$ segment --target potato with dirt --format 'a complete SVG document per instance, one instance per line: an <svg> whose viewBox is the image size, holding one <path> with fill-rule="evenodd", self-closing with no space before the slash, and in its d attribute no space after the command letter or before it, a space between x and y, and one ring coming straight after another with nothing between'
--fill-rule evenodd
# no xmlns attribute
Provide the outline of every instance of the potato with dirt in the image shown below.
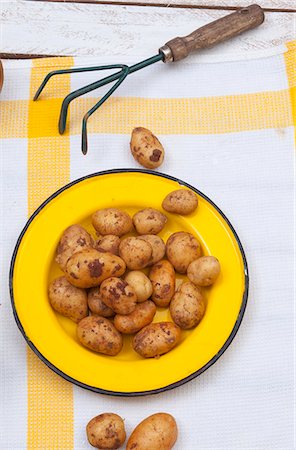
<svg viewBox="0 0 296 450"><path fill-rule="evenodd" d="M54 310L76 322L76 323L88 315L87 292L83 289L81 289L71 285L64 276L62 276L53 280L50 284L48 290L49 300L51 305Z"/></svg>
<svg viewBox="0 0 296 450"><path fill-rule="evenodd" d="M136 230L139 235L147 235L152 234L156 235L163 229L167 221L167 217L159 211L155 209L151 208L146 208L139 211L133 216L133 223Z"/></svg>
<svg viewBox="0 0 296 450"><path fill-rule="evenodd" d="M178 431L176 421L172 415L165 413L156 413L143 420L134 430L128 440L126 450L171 450L176 442L178 435Z"/></svg>
<svg viewBox="0 0 296 450"><path fill-rule="evenodd" d="M117 255L119 255L119 251L120 239L118 236L114 235L106 235L104 236L98 236L98 238L94 245L94 248L101 252L108 252Z"/></svg>
<svg viewBox="0 0 296 450"><path fill-rule="evenodd" d="M164 159L164 149L162 145L155 135L153 135L151 131L145 128L141 127L135 127L132 132L130 146L131 152L135 160L140 164L145 167L149 169L154 169L160 166Z"/></svg>
<svg viewBox="0 0 296 450"><path fill-rule="evenodd" d="M185 189L179 189L169 193L162 202L162 206L165 211L172 213L183 215L187 215L193 213L196 209L198 205L198 197L193 191Z"/></svg>
<svg viewBox="0 0 296 450"><path fill-rule="evenodd" d="M149 265L152 265L163 259L166 249L164 241L158 236L156 235L150 234L152 235L141 235L137 237L147 242L151 245L152 249L152 257L151 261Z"/></svg>
<svg viewBox="0 0 296 450"><path fill-rule="evenodd" d="M186 273L188 267L190 263L201 256L201 246L197 239L190 233L181 231L172 234L167 241L166 246L166 254L168 259L174 267L177 272L181 274Z"/></svg>
<svg viewBox="0 0 296 450"><path fill-rule="evenodd" d="M171 322L161 322L157 323L153 323L146 326L137 333L134 337L132 343L133 349L141 356L145 358L149 358L158 357L168 352L174 348L179 342L181 338L181 329L175 324Z"/></svg>
<svg viewBox="0 0 296 450"><path fill-rule="evenodd" d="M55 260L62 270L65 273L67 263L70 257L74 254L78 252L87 248L92 248L94 244L92 236L81 226L77 224L68 227L63 233L59 242L57 249L56 256Z"/></svg>
<svg viewBox="0 0 296 450"><path fill-rule="evenodd" d="M100 285L103 280L112 276L121 276L125 272L126 266L123 260L119 257L110 253L102 253L94 249L89 248L74 254L67 262L65 275L68 281L76 287L89 288Z"/></svg>
<svg viewBox="0 0 296 450"><path fill-rule="evenodd" d="M105 304L102 300L99 287L93 287L95 288L91 288L88 292L88 304L89 308L92 313L93 314L108 318L113 316L115 315L114 311Z"/></svg>
<svg viewBox="0 0 296 450"><path fill-rule="evenodd" d="M150 262L152 258L152 248L150 244L142 240L137 237L127 237L122 240L119 247L119 253L120 257L124 260L128 269L133 270L137 270L145 268Z"/></svg>
<svg viewBox="0 0 296 450"><path fill-rule="evenodd" d="M139 271L130 271L124 278L127 283L133 288L136 294L138 303L143 302L144 302L149 299L152 294L153 289L152 286L151 282L149 279L143 272Z"/></svg>
<svg viewBox="0 0 296 450"><path fill-rule="evenodd" d="M171 301L170 306L170 313L173 320L180 328L186 330L191 329L195 327L199 324L203 317L205 313L206 308L206 304L202 293L200 289L190 282L183 282L179 287L176 292Z"/></svg>
<svg viewBox="0 0 296 450"><path fill-rule="evenodd" d="M135 292L133 288L125 281L119 278L115 277L111 277L102 282L100 289L100 293L102 301L117 314L123 314L123 315L132 313L136 308L137 301L137 297Z"/></svg>
<svg viewBox="0 0 296 450"><path fill-rule="evenodd" d="M132 228L132 220L130 216L124 211L117 208L104 208L106 209L101 209L95 212L92 217L92 222L93 226L98 234L103 236L108 235L115 235L119 237L130 232Z"/></svg>
<svg viewBox="0 0 296 450"><path fill-rule="evenodd" d="M117 355L121 350L123 345L122 336L114 326L111 321L106 318L99 316L89 316L82 319L77 326L77 338L82 345L98 353L113 356Z"/></svg>
<svg viewBox="0 0 296 450"><path fill-rule="evenodd" d="M154 303L149 300L145 300L147 301L137 304L135 310L131 314L125 315L121 315L117 314L114 318L114 325L118 331L124 334L132 334L136 333L140 330L145 326L151 323L155 315L156 311L156 307Z"/></svg>
<svg viewBox="0 0 296 450"><path fill-rule="evenodd" d="M219 275L221 270L219 261L216 257L212 256L204 256L195 260L190 263L187 269L187 275L190 280L194 284L198 286L211 286L215 282Z"/></svg>
<svg viewBox="0 0 296 450"><path fill-rule="evenodd" d="M125 427L123 419L119 415L112 413L103 413L91 419L87 425L86 430L88 440L90 444L94 447L98 449L117 449L121 447L125 441L126 437Z"/></svg>
<svg viewBox="0 0 296 450"><path fill-rule="evenodd" d="M176 281L174 268L170 262L166 260L162 260L152 266L149 274L149 278L152 284L153 289L152 298L156 305L160 307L164 307L168 306L175 292L175 285Z"/></svg>

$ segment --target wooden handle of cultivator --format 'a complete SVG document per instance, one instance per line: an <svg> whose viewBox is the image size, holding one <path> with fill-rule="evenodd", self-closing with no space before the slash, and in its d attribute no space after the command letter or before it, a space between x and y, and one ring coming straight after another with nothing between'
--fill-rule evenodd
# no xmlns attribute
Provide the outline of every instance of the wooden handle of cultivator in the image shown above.
<svg viewBox="0 0 296 450"><path fill-rule="evenodd" d="M264 21L264 13L262 9L259 5L254 4L243 8L233 13L206 25L194 31L186 37L177 37L167 42L164 46L160 48L160 52L164 54L164 62L169 62L182 60L195 50L207 48L211 47L258 26Z"/></svg>

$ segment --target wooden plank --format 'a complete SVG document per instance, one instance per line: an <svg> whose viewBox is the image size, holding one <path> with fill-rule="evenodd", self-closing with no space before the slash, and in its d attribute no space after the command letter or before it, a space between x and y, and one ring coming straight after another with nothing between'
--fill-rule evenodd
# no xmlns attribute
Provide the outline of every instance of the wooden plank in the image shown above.
<svg viewBox="0 0 296 450"><path fill-rule="evenodd" d="M165 1L161 0L117 0L29 0L32 1L42 1L53 2L95 4L110 4L119 5L121 4L139 6L139 5L148 6L153 6L183 8L206 9L215 9L234 10L251 4L252 0L217 0L213 1L209 0L169 0ZM282 11L285 12L296 12L295 0L260 0L259 5L267 11L272 12Z"/></svg>
<svg viewBox="0 0 296 450"><path fill-rule="evenodd" d="M124 55L136 58L145 55L149 56L155 54L160 46L177 35L185 35L197 28L224 15L224 11L183 9L181 14L177 9L154 7L135 7L70 3L54 3L17 0L13 2L5 2L1 4L2 53L7 53L90 56L103 55L107 60L110 55L116 59L116 55ZM264 55L276 47L288 41L295 39L294 26L294 14L286 13L266 13L266 19L263 25L215 48L199 53L198 58L221 58L244 57L254 52L262 51Z"/></svg>

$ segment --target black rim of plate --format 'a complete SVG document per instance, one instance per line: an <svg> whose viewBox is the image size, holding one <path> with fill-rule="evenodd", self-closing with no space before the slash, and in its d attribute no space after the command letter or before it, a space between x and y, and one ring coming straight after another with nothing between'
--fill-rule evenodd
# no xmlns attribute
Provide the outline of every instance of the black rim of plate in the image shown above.
<svg viewBox="0 0 296 450"><path fill-rule="evenodd" d="M18 327L29 346L40 359L51 369L56 373L68 381L76 385L94 392L107 395L129 397L149 395L156 394L176 388L192 380L204 372L216 362L226 350L233 340L239 328L243 318L247 303L249 283L248 267L243 247L235 230L225 215L214 202L196 188L185 182L175 177L165 174L148 170L134 169L115 169L103 171L87 175L71 182L54 193L40 205L28 220L18 239L12 256L9 275L9 285L11 301L14 317ZM242 299L241 307L237 319L231 332L228 338L217 354L202 367L188 376L178 381L160 388L149 390L133 392L124 392L108 390L85 384L69 376L55 366L40 353L36 346L30 340L26 334L17 313L14 300L13 287L13 281L14 267L19 247L23 237L31 223L38 214L47 204L61 193L71 187L87 179L110 174L116 174L119 173L142 173L168 179L173 181L192 190L212 205L227 223L233 234L239 247L244 266L245 288Z"/></svg>

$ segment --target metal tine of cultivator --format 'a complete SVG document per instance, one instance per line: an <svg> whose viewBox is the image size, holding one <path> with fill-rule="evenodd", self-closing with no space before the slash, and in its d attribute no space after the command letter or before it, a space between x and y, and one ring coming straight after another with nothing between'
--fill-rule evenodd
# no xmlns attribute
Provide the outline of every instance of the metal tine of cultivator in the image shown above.
<svg viewBox="0 0 296 450"><path fill-rule="evenodd" d="M119 65L105 66L97 66L91 67L77 68L67 69L55 70L48 73L45 77L35 94L33 100L36 101L45 87L48 82L53 76L66 74L73 73L77 73L88 72L104 70L111 68L121 68L124 66L117 64Z"/></svg>
<svg viewBox="0 0 296 450"><path fill-rule="evenodd" d="M87 151L87 120L112 94L120 85L124 80L128 74L129 73L129 69L130 68L126 67L122 69L122 74L118 80L101 99L87 112L83 118L82 125L82 152L85 156L86 155Z"/></svg>
<svg viewBox="0 0 296 450"><path fill-rule="evenodd" d="M68 109L70 104L74 99L105 85L114 81L121 78L123 73L124 74L129 71L129 67L125 65L117 64L115 65L101 66L100 70L104 70L120 68L121 70L113 74L103 78L102 79L87 85L74 91L66 96L62 103L62 105L59 120L59 131L61 135L65 132Z"/></svg>

